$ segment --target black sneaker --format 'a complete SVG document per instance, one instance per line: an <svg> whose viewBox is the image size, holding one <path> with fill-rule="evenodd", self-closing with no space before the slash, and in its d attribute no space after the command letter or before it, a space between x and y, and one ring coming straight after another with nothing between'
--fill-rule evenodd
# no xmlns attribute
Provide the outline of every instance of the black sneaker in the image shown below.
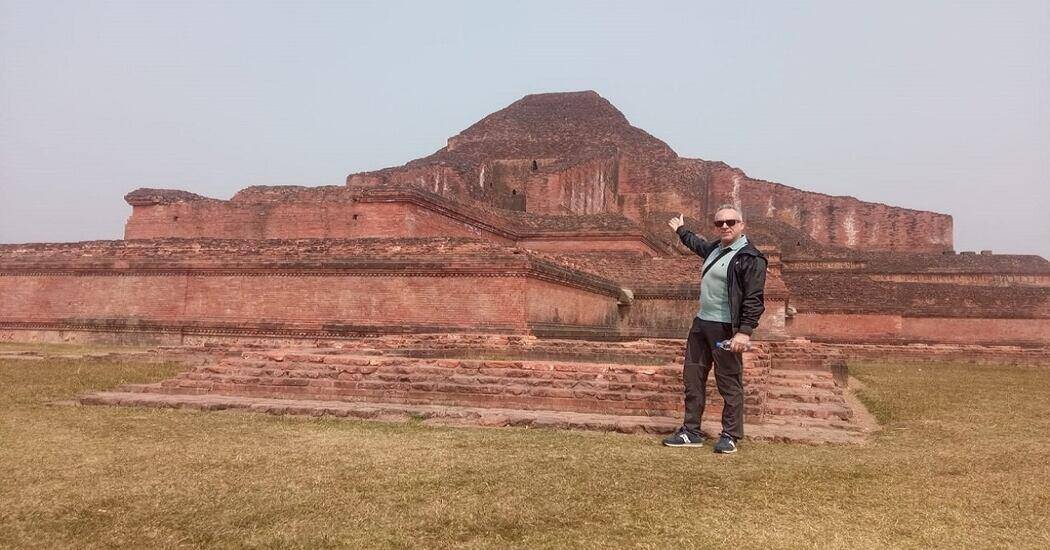
<svg viewBox="0 0 1050 550"><path fill-rule="evenodd" d="M673 447L699 447L703 445L704 437L698 435L694 435L689 432L683 427L663 440L663 445Z"/></svg>
<svg viewBox="0 0 1050 550"><path fill-rule="evenodd" d="M737 446L735 440L731 437L723 434L714 448L714 453L725 454L731 454L737 452Z"/></svg>

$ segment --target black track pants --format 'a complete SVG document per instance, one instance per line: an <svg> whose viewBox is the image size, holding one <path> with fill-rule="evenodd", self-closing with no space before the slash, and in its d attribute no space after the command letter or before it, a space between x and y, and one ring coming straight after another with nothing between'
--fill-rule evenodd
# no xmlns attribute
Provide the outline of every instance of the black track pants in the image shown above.
<svg viewBox="0 0 1050 550"><path fill-rule="evenodd" d="M696 316L688 334L684 368L685 414L684 427L695 435L700 435L700 422L705 406L705 389L710 371L714 363L716 386L725 403L722 414L722 433L739 441L743 436L744 403L742 358L739 354L717 348L716 343L722 340L731 339L733 335L731 324L702 320Z"/></svg>

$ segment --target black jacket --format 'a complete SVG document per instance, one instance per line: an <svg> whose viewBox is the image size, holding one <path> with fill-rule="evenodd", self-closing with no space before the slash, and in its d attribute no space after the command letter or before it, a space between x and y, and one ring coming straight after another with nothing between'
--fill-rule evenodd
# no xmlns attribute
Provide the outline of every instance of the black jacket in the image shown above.
<svg viewBox="0 0 1050 550"><path fill-rule="evenodd" d="M750 335L759 324L759 320L764 311L764 290L767 262L767 258L750 242L734 255L727 270L728 293L732 318L733 331ZM696 235L683 227L678 227L677 233L682 243L696 254L704 258L720 248L719 240L709 241Z"/></svg>

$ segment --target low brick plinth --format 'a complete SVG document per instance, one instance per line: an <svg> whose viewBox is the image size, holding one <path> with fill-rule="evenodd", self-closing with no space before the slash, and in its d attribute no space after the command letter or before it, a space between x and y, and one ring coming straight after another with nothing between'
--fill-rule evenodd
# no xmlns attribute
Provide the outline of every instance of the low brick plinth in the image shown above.
<svg viewBox="0 0 1050 550"><path fill-rule="evenodd" d="M129 392L102 392L82 396L79 401L85 405L101 405L218 411L222 410L256 412L280 415L298 415L392 421L422 420L425 424L442 425L466 425L492 427L516 427L610 431L633 434L665 435L678 427L681 421L679 417L635 416L581 413L557 411L530 411L514 409L360 402L336 402L324 400L276 399L214 395L178 395ZM813 444L846 444L864 442L864 432L855 426L828 422L820 425L779 421L763 424L746 423L745 430L749 440ZM705 429L706 436L717 437L717 423L709 422Z"/></svg>
<svg viewBox="0 0 1050 550"><path fill-rule="evenodd" d="M519 336L464 335L416 336L401 338L386 336L351 342L343 347L319 348L246 349L233 356L215 355L213 359L159 383L126 385L113 392L83 396L81 403L255 410L278 403L270 412L367 417L367 412L386 405L400 411L443 411L438 415L464 422L491 425L561 426L550 418L568 418L564 426L652 433L668 431L681 423L683 386L681 360L682 341L660 340L615 343L601 353L595 342L537 340ZM845 376L836 370L845 365L838 351L804 341L758 343L745 356L745 413L748 437L758 434L764 439L817 442L847 442L861 440L865 431L854 420L854 410L845 399ZM704 428L717 427L723 405L710 377ZM622 353L622 362L594 362L583 358ZM626 359L644 357L649 352L649 364L633 364ZM534 358L557 350L560 360Z"/></svg>

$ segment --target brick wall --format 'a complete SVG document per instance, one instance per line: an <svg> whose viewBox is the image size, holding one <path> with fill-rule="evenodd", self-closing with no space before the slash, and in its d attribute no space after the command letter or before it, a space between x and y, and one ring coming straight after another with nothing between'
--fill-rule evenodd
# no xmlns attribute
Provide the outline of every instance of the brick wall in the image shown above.
<svg viewBox="0 0 1050 550"><path fill-rule="evenodd" d="M0 248L0 330L225 334L279 338L322 338L373 332L483 332L524 333L540 325L547 335L573 330L587 337L617 339L615 311L620 289L607 280L542 261L520 251L466 239L356 240L352 241L106 241L60 245L7 245Z"/></svg>
<svg viewBox="0 0 1050 550"><path fill-rule="evenodd" d="M528 279L525 300L528 323L535 324L566 325L592 327L614 334L617 330L616 298L610 296L598 294L584 290L555 284L543 280Z"/></svg>
<svg viewBox="0 0 1050 550"><path fill-rule="evenodd" d="M639 223L645 223L650 216L680 212L705 219L715 204L739 203L751 217L764 217L800 230L818 242L863 251L888 251L904 249L910 252L939 252L951 250L953 245L952 218L947 215L862 201L852 197L840 197L805 191L784 185L749 178L740 170L718 163L691 159L651 158L636 154L622 153L550 164L545 161L541 171L531 176L530 160L488 161L468 170L458 179L446 174L447 169L440 166L389 169L376 181L419 186L449 198L468 198L504 208L554 214L618 212ZM364 175L350 177L350 186L361 186Z"/></svg>
<svg viewBox="0 0 1050 550"><path fill-rule="evenodd" d="M125 239L182 238L278 239L313 238L411 237L470 237L485 238L501 244L511 244L514 240L465 222L457 220L408 202L349 202L317 203L295 202L259 203L238 203L226 201L195 201L141 206L135 206L125 229Z"/></svg>
<svg viewBox="0 0 1050 550"><path fill-rule="evenodd" d="M964 343L1003 344L1050 344L1050 319L976 319L954 318L918 318L904 317L902 325L902 339L914 341Z"/></svg>
<svg viewBox="0 0 1050 550"><path fill-rule="evenodd" d="M92 324L101 326L119 319L124 329L153 323L172 328L190 325L241 330L265 330L266 326L319 330L344 327L374 327L379 329L412 326L451 330L474 328L522 333L525 329L524 277L442 277L335 275L315 276L277 272L268 274L212 275L186 274L156 275L117 274L113 275L36 275L0 277L0 319L7 321Z"/></svg>
<svg viewBox="0 0 1050 550"><path fill-rule="evenodd" d="M43 274L0 276L0 318L6 320L47 321L105 319L119 317L130 319L174 320L182 317L189 278L183 275L159 276L79 275L41 273Z"/></svg>
<svg viewBox="0 0 1050 550"><path fill-rule="evenodd" d="M984 346L968 344L913 344L903 345L881 344L827 344L831 349L835 349L851 360L887 362L885 361L922 363L945 361L997 365L1009 364L1050 366L1050 347Z"/></svg>
<svg viewBox="0 0 1050 550"><path fill-rule="evenodd" d="M928 283L954 285L970 285L1007 287L1012 285L1027 286L1050 287L1050 275L998 274L947 274L925 273L898 273L896 274L873 274L868 277L874 281Z"/></svg>
<svg viewBox="0 0 1050 550"><path fill-rule="evenodd" d="M547 174L542 178L531 178L527 190L526 209L531 212L568 214L566 213L587 214L618 211L617 196L618 164L616 159L612 157L587 160L558 171Z"/></svg>
<svg viewBox="0 0 1050 550"><path fill-rule="evenodd" d="M654 249L641 237L630 238L632 237L596 237L592 238L580 237L573 238L569 237L529 238L523 239L517 242L518 246L532 250L544 252L561 253L605 251L618 253L631 252L648 255L654 255Z"/></svg>
<svg viewBox="0 0 1050 550"><path fill-rule="evenodd" d="M280 202L249 202L201 200L141 205L135 205L125 228L125 239L193 238L262 239L337 238L454 237L483 238L499 244L519 246L533 250L564 252L596 250L631 251L652 255L659 252L638 228L618 231L600 227L584 230L563 229L558 231L522 225L521 220L502 219L487 212L478 212L455 205L455 211L444 211L441 205L424 206L412 200L420 197L409 194L403 197L370 198L327 202L292 201ZM544 220L526 220L534 224Z"/></svg>
<svg viewBox="0 0 1050 550"><path fill-rule="evenodd" d="M818 341L863 343L868 342L936 342L965 344L1010 345L1050 345L1050 319L1043 318L1023 319L911 317L899 315L810 313L798 313L788 321L787 330L793 336L803 337Z"/></svg>
<svg viewBox="0 0 1050 550"><path fill-rule="evenodd" d="M936 252L953 249L953 219L947 215L860 201L852 197L838 197L803 191L780 184L751 179L738 170L725 167L713 171L709 184L708 199L709 209L720 203L738 203L752 216L766 216L803 230L821 243L844 246L859 250L890 250L901 249L913 252Z"/></svg>
<svg viewBox="0 0 1050 550"><path fill-rule="evenodd" d="M647 337L684 338L699 308L699 298L694 296L637 297L629 308L621 308L621 324L625 333ZM765 303L766 309L753 336L757 340L779 340L787 337L785 326L785 301L767 299Z"/></svg>
<svg viewBox="0 0 1050 550"><path fill-rule="evenodd" d="M439 165L407 166L397 168L358 174L353 174L347 177L346 183L348 187L362 188L389 185L419 187L441 195L475 196L478 192L476 182L463 177L459 172L446 166Z"/></svg>

